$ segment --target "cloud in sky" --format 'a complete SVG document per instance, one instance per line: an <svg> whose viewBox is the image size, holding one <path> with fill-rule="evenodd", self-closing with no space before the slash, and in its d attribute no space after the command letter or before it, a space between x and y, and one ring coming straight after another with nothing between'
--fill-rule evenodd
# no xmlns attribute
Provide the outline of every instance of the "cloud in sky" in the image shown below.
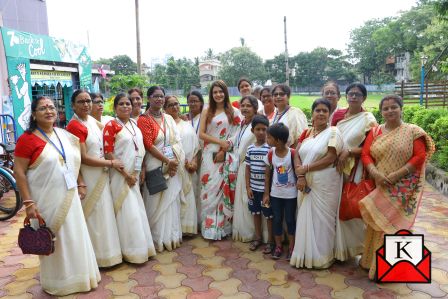
<svg viewBox="0 0 448 299"><path fill-rule="evenodd" d="M401 11L407 10L416 5L416 0L342 0L338 1L318 0L307 1L301 0L277 0L271 1L235 0L219 1L195 0L191 1L179 0L140 0L140 31L142 55L142 62L150 63L152 59L170 54L177 58L185 57L190 58L202 56L209 47L216 53L223 52L240 44L240 37L244 38L247 45L265 60L284 52L283 16L287 16L288 50L291 56L303 51L309 51L319 46L346 50L350 35L350 30L360 26L369 19L396 16ZM126 54L136 61L135 0L47 0L50 35L80 42L89 46L93 59L106 58L121 54Z"/></svg>

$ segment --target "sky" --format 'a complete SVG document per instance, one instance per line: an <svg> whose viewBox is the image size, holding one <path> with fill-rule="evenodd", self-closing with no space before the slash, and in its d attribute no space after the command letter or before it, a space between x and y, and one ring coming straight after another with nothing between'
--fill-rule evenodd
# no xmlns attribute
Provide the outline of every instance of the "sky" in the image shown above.
<svg viewBox="0 0 448 299"><path fill-rule="evenodd" d="M416 0L313 0L309 1L299 0L229 0L221 1L199 0L139 0L140 14L140 33L142 62L149 64L159 58L172 55L176 58L192 58L204 56L207 49L212 48L214 53L220 53L241 45L240 38L244 38L245 44L264 59L270 59L284 51L284 15L287 20L288 55L293 56L300 52L307 52L317 47L333 48L346 51L350 36L350 31L361 26L369 19L396 16L416 5ZM135 0L46 0L50 35L85 44L89 47L92 59L109 58L115 55L127 54L136 62L135 4Z"/></svg>

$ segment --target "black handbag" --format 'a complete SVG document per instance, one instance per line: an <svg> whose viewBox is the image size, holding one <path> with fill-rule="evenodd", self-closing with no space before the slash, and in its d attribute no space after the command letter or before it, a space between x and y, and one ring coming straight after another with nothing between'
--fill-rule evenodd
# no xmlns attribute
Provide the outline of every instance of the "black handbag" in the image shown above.
<svg viewBox="0 0 448 299"><path fill-rule="evenodd" d="M148 189L150 195L153 195L165 190L168 188L166 180L162 172L162 167L159 167L155 169L147 172L146 171L145 178L145 182Z"/></svg>

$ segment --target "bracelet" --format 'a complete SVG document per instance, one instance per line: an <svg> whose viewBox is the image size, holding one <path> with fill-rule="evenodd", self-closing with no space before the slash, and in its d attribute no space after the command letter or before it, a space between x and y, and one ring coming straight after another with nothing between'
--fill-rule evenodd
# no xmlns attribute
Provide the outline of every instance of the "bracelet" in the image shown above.
<svg viewBox="0 0 448 299"><path fill-rule="evenodd" d="M110 168L113 168L113 160L110 160L111 164L110 162Z"/></svg>
<svg viewBox="0 0 448 299"><path fill-rule="evenodd" d="M34 205L36 203L33 202L28 205L25 205L24 203L24 205L26 209Z"/></svg>
<svg viewBox="0 0 448 299"><path fill-rule="evenodd" d="M305 175L297 175L297 177L305 177Z"/></svg>
<svg viewBox="0 0 448 299"><path fill-rule="evenodd" d="M24 199L23 204L29 203L33 203L34 201L30 199L31 200L25 200Z"/></svg>
<svg viewBox="0 0 448 299"><path fill-rule="evenodd" d="M309 171L309 164L307 164L306 167L306 173L310 172Z"/></svg>
<svg viewBox="0 0 448 299"><path fill-rule="evenodd" d="M85 185L78 185L77 187L79 188L80 187L88 187Z"/></svg>
<svg viewBox="0 0 448 299"><path fill-rule="evenodd" d="M352 153L352 149L350 147L348 150L349 155L353 154Z"/></svg>

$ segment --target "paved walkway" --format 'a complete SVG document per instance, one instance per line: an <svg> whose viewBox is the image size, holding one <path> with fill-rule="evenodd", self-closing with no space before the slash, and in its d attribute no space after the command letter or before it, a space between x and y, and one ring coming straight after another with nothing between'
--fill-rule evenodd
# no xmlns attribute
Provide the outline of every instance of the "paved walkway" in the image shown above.
<svg viewBox="0 0 448 299"><path fill-rule="evenodd" d="M426 185L424 199L413 231L425 234L425 244L432 253L432 284L376 284L368 280L366 272L358 268L355 259L345 263L337 263L328 270L314 271L294 269L284 260L274 261L260 252L250 252L247 244L228 241L208 242L199 237L184 240L182 247L172 252L163 252L140 267L125 263L115 267L101 271L102 280L98 288L90 293L71 295L63 298L301 298L448 298L448 199ZM22 224L23 213L8 222L0 222L0 297L9 298L51 298L40 288L38 261L37 256L23 255L16 244L18 231Z"/></svg>

